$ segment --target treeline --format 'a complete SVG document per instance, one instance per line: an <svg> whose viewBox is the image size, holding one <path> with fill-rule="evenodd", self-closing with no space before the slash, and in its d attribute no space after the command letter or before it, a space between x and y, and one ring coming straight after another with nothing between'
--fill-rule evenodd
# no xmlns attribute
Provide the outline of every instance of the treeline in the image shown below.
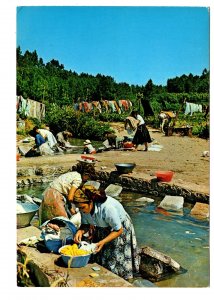
<svg viewBox="0 0 214 300"><path fill-rule="evenodd" d="M57 60L53 59L50 62L44 63L42 58L39 58L36 51L31 52L27 50L23 55L20 47L17 47L17 95L21 95L25 98L28 98L39 101L47 105L54 103L60 106L67 105L71 105L76 102L83 101L95 101L103 99L111 100L130 99L137 108L139 103L139 99L149 101L154 110L167 109L176 109L184 100L199 103L209 103L209 71L204 69L201 76L189 74L178 77L172 79L168 79L166 86L158 85L154 85L151 78L145 86L141 85L130 85L126 83L116 83L113 77L100 74L95 76L85 73L78 74L74 71L69 70L65 70L64 65Z"/></svg>

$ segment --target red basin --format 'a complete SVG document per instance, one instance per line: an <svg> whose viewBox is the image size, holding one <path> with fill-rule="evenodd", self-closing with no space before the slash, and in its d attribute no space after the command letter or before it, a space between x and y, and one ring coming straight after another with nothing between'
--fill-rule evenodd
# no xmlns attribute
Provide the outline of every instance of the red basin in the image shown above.
<svg viewBox="0 0 214 300"><path fill-rule="evenodd" d="M96 159L94 157L86 156L82 155L81 158L81 159L85 160L89 160L93 161Z"/></svg>
<svg viewBox="0 0 214 300"><path fill-rule="evenodd" d="M159 181L170 182L173 176L174 172L170 171L157 171L155 174L158 180Z"/></svg>

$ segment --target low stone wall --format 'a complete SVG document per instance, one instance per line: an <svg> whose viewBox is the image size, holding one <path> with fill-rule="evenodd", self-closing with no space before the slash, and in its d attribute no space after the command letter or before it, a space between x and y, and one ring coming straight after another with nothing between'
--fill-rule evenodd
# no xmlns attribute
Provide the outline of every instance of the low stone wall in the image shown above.
<svg viewBox="0 0 214 300"><path fill-rule="evenodd" d="M209 204L209 194L200 193L187 189L181 187L170 183L159 182L155 179L146 180L146 179L134 177L129 175L120 175L115 171L110 172L108 171L95 171L95 179L105 186L111 184L118 184L122 186L123 190L127 190L131 191L160 197L164 197L165 195L178 196L183 196L185 202L194 203L198 202L205 203ZM39 184L50 182L57 176L71 170L70 168L60 167L43 167L37 168L17 168L17 186L18 188L30 185L34 185Z"/></svg>

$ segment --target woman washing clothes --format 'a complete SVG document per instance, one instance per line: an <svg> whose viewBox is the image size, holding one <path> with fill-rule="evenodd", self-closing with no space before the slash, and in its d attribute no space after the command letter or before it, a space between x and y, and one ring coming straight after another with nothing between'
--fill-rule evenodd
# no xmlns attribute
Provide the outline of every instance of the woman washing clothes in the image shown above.
<svg viewBox="0 0 214 300"><path fill-rule="evenodd" d="M41 154L41 150L45 143L45 140L43 136L34 129L32 130L31 130L29 134L33 137L35 138L35 144L25 155L25 157L31 157L40 156Z"/></svg>
<svg viewBox="0 0 214 300"><path fill-rule="evenodd" d="M62 216L70 219L76 212L75 206L73 203L73 199L75 191L85 182L90 179L93 180L95 171L93 166L88 164L83 164L79 163L76 165L72 166L71 171L61 175L53 180L46 189L43 194L43 199L41 204L40 213L40 224L41 224L48 220L51 220L52 218Z"/></svg>
<svg viewBox="0 0 214 300"><path fill-rule="evenodd" d="M72 204L73 198L75 192L82 183L82 179L81 174L75 171L71 171L73 172L68 172L64 174L53 180L50 184L48 188L44 191L43 200L41 204L41 208L40 221L41 224L48 220L50 220L55 217L62 216L68 218L75 214L75 210Z"/></svg>
<svg viewBox="0 0 214 300"><path fill-rule="evenodd" d="M139 115L137 111L132 111L131 116L138 120L137 130L136 131L132 142L135 146L136 151L137 150L138 146L144 144L145 146L145 147L144 151L148 151L148 143L151 143L152 141L151 137L150 136L149 132L147 128L144 120L141 115Z"/></svg>
<svg viewBox="0 0 214 300"><path fill-rule="evenodd" d="M78 207L81 213L81 225L74 238L75 243L80 243L85 233L90 232L92 227L95 227L90 240L97 245L96 253L93 257L95 262L106 268L124 279L132 279L134 274L139 272L139 258L135 233L133 225L130 217L123 207L121 203L115 199L106 195L104 191L100 191L90 185L86 185L81 189L79 189L75 192L73 200L76 207Z"/></svg>

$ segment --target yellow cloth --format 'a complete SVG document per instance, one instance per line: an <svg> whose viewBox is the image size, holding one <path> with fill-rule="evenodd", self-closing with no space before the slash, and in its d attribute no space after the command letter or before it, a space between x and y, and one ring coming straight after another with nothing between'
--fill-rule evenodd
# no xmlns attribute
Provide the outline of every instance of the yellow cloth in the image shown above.
<svg viewBox="0 0 214 300"><path fill-rule="evenodd" d="M77 189L74 195L73 201L78 203L89 202L89 199L84 193L81 189Z"/></svg>

